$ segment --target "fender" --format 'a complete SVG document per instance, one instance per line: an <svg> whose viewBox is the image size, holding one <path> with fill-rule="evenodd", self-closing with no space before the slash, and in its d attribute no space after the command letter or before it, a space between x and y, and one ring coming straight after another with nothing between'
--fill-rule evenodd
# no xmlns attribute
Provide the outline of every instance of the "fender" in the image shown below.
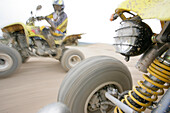
<svg viewBox="0 0 170 113"><path fill-rule="evenodd" d="M77 34L69 35L64 38L62 42L62 44L69 46L75 44L77 45L78 43L77 44L78 39L81 39L81 35L85 34L83 33L81 34Z"/></svg>
<svg viewBox="0 0 170 113"><path fill-rule="evenodd" d="M163 21L169 21L170 19L170 14L166 11L169 11L170 9L170 1L168 0L127 0L123 2L118 6L119 7L115 10L119 10L132 11L136 13L143 19L155 19L153 18Z"/></svg>
<svg viewBox="0 0 170 113"><path fill-rule="evenodd" d="M2 28L2 32L8 33L12 33L17 31L22 33L25 34L27 45L29 45L29 34L26 28L26 25L23 23L17 22L19 23L14 23L9 25Z"/></svg>

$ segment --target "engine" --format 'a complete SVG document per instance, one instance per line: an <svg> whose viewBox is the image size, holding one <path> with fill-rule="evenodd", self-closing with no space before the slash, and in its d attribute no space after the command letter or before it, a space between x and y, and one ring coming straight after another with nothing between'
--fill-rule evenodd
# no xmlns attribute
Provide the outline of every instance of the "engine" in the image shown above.
<svg viewBox="0 0 170 113"><path fill-rule="evenodd" d="M37 55L42 56L48 56L52 53L50 53L50 48L46 41L45 41L41 39L32 38L30 41L32 42L30 42L31 46L30 44L31 50L32 52Z"/></svg>

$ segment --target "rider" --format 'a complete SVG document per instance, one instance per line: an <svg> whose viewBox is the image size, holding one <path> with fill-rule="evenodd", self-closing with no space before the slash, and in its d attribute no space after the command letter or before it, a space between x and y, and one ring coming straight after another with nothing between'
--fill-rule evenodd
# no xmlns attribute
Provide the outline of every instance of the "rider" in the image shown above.
<svg viewBox="0 0 170 113"><path fill-rule="evenodd" d="M43 34L47 40L47 41L51 47L51 48L55 49L55 45L54 38L59 39L63 39L64 35L65 36L67 29L66 31L67 25L68 20L67 15L64 11L64 1L62 0L54 0L53 4L54 12L51 14L45 17L45 18L50 25L51 25L53 33L52 31L50 35L49 31L50 30L44 29L43 30ZM53 36L51 36L52 33Z"/></svg>

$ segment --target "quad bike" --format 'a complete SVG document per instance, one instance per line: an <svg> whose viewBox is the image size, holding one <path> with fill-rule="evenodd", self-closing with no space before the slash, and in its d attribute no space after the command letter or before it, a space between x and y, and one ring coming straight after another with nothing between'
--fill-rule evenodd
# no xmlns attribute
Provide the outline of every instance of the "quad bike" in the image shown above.
<svg viewBox="0 0 170 113"><path fill-rule="evenodd" d="M21 63L22 63L20 53L19 55L18 51L13 48L11 48L5 45L1 44L0 45L0 78L3 78L9 76L13 73L20 67Z"/></svg>
<svg viewBox="0 0 170 113"><path fill-rule="evenodd" d="M126 61L129 61L131 56L142 55L138 62L136 66L138 70L144 72L143 78L146 80L137 82L139 86L134 86L132 90L132 80L131 75L127 67L122 63L116 59L111 57L103 56L92 57L85 60L80 63L69 71L62 83L59 91L58 100L61 103L66 105L70 109L71 113L128 113L137 113L144 112L146 108L150 109L152 113L170 113L170 97L169 99L170 91L169 85L170 81L170 18L170 14L166 12L170 9L170 2L166 0L126 0L117 8L111 18L111 21L116 20L119 16L122 20L121 25L116 31L116 35L114 38L114 45L117 51L124 56ZM152 19L154 18L161 20L162 29L160 33L158 34L153 33L151 28L141 20L146 19ZM163 95L159 102L156 101L159 95ZM125 15L126 12L129 15Z"/></svg>
<svg viewBox="0 0 170 113"><path fill-rule="evenodd" d="M63 68L67 71L70 69L82 60L84 59L84 57L83 53L79 51L80 50L66 48L65 46L69 46L75 44L77 45L78 41L78 39L80 39L82 34L77 34L66 36L63 39L62 36L59 34L55 33L53 29L50 27L49 27L41 26L43 27L35 26L35 22L41 20L42 20L42 16L37 17L32 15L27 21L26 24L22 23L15 23L4 27L2 30L4 38L6 39L8 43L6 43L7 45L16 49L20 54L22 58L22 62L24 63L30 58L28 57L32 56L51 57L56 59L60 61ZM44 29L49 38L45 38L42 32ZM43 7L40 5L38 7L37 5L37 10L39 10Z"/></svg>

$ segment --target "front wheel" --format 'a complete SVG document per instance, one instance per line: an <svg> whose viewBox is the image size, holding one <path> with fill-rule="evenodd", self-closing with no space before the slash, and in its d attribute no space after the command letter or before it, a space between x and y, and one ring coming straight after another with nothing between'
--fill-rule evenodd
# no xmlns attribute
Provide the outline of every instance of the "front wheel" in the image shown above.
<svg viewBox="0 0 170 113"><path fill-rule="evenodd" d="M63 54L61 58L61 64L65 71L69 71L69 70L80 62L85 58L82 52L78 50L74 49L66 49Z"/></svg>
<svg viewBox="0 0 170 113"><path fill-rule="evenodd" d="M105 56L98 56L96 57L92 57L87 59L83 61L77 65L71 70L70 70L65 78L62 83L59 91L58 100L59 101L67 105L70 109L72 113L101 113L104 111L108 113L113 107L112 103L107 99L106 98L104 94L109 89L114 89L121 93L121 92L132 89L132 80L131 75L127 67L121 62L114 58Z"/></svg>
<svg viewBox="0 0 170 113"><path fill-rule="evenodd" d="M21 58L20 54L14 49L4 45L0 45L0 78L9 76L14 72L15 72L18 67L20 66L22 61Z"/></svg>

